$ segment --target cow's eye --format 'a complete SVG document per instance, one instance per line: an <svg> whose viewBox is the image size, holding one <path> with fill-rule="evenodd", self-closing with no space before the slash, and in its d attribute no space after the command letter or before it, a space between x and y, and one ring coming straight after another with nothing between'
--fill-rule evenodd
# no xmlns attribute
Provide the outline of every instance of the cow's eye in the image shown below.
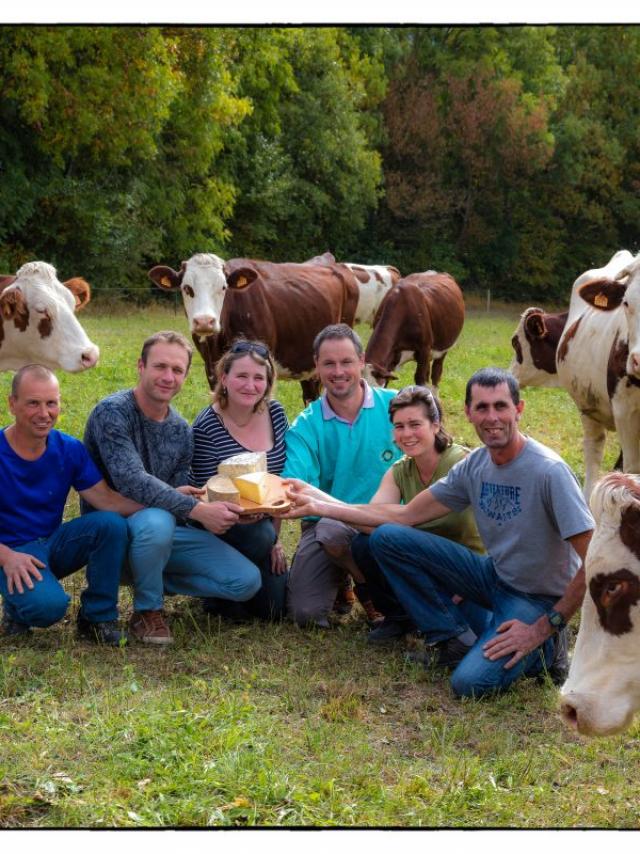
<svg viewBox="0 0 640 854"><path fill-rule="evenodd" d="M630 308L629 307L629 303L627 299L623 299L622 302L623 307L626 309Z"/></svg>

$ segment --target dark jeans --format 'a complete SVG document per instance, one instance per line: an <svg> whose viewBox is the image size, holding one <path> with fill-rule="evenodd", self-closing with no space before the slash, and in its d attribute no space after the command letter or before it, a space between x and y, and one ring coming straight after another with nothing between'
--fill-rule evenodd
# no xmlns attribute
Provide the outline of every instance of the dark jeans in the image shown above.
<svg viewBox="0 0 640 854"><path fill-rule="evenodd" d="M279 620L284 618L286 608L285 603L288 572L281 575L273 574L271 570L271 552L277 536L271 519L267 518L251 524L236 524L219 538L232 546L257 566L261 573L262 586L252 598L238 605L231 606L227 603L217 603L221 614L229 613L230 616L251 616L269 620Z"/></svg>

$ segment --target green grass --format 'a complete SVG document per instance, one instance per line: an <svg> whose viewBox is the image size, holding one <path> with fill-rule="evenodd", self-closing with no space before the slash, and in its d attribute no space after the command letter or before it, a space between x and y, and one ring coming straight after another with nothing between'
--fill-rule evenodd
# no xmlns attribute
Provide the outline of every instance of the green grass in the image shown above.
<svg viewBox="0 0 640 854"><path fill-rule="evenodd" d="M75 599L68 620L21 642L4 642L0 651L0 827L289 826L518 827L638 827L640 741L637 728L620 737L588 742L563 727L557 712L557 690L550 684L524 680L506 695L489 701L456 701L444 677L405 663L401 650L371 650L365 643L366 627L359 613L340 620L331 632L303 631L291 625L232 625L204 617L197 604L180 598L167 601L176 641L171 649L98 649L75 640L72 624L82 579L78 573L69 586ZM81 375L60 375L64 407L59 427L80 437L89 408L106 394L135 382L135 362L144 336L164 327L187 331L184 316L156 307L117 315L92 306L84 315L84 324L103 352L99 368ZM489 316L479 308L469 313L461 339L446 361L441 393L450 432L473 447L478 443L461 410L465 383L472 370L487 364L508 365L511 357L509 342L519 311L495 308ZM565 393L558 390L525 390L524 430L559 451L582 477L579 419ZM189 421L209 400L201 361L196 354L194 368L176 405ZM292 419L302 406L298 384L282 382L276 391ZM290 556L297 538L297 523L285 523L285 543ZM397 386L412 381L413 365L407 365ZM0 392L5 401L11 378L3 374ZM618 453L613 442L606 452L609 466ZM128 595L122 592L123 613L128 613Z"/></svg>

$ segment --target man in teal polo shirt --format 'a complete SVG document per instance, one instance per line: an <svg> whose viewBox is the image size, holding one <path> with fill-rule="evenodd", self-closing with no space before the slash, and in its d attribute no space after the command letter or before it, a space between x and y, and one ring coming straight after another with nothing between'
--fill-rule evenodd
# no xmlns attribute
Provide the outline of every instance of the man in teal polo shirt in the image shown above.
<svg viewBox="0 0 640 854"><path fill-rule="evenodd" d="M363 380L364 352L359 336L345 323L327 326L316 337L313 348L316 371L324 389L323 395L300 414L286 434L287 460L282 476L298 478L316 486L340 500L351 503L367 503L377 489L382 475L401 454L393 443L388 414L389 402L396 391L371 387ZM302 521L302 532L290 572L288 608L291 618L300 625L311 624L328 627L328 616L345 576L344 557L357 530L343 523L328 519L307 518Z"/></svg>

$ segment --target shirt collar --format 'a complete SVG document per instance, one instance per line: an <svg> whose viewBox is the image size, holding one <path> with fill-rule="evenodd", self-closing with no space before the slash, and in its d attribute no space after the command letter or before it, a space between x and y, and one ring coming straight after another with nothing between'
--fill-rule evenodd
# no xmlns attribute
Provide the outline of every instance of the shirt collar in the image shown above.
<svg viewBox="0 0 640 854"><path fill-rule="evenodd" d="M350 424L354 423L347 420L338 415L332 408L327 398L326 391L321 395L321 407L323 419L326 420L336 419L344 423ZM361 409L373 408L375 403L372 389L364 379L359 382L364 390L364 397ZM360 411L359 409L358 416Z"/></svg>

